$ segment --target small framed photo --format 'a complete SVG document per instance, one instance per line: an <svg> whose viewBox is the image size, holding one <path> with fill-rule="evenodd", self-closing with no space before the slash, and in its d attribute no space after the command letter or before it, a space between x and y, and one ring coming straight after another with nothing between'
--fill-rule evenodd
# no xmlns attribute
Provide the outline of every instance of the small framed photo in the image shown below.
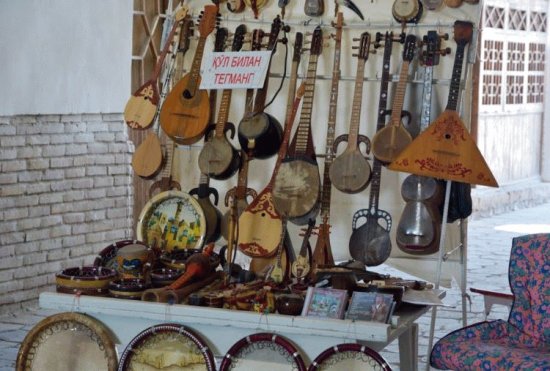
<svg viewBox="0 0 550 371"><path fill-rule="evenodd" d="M374 292L354 292L352 296L348 310L346 314L346 319L370 321L388 323L392 315L395 304L393 299L393 295Z"/></svg>
<svg viewBox="0 0 550 371"><path fill-rule="evenodd" d="M338 289L323 288L309 287L306 294L306 298L302 312L302 316L310 316L327 318L342 319L344 315L348 297L347 291Z"/></svg>

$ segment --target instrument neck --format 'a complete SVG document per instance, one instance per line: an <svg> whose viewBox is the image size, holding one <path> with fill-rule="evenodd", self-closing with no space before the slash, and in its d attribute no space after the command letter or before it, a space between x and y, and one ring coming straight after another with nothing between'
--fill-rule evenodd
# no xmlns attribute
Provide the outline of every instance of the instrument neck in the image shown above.
<svg viewBox="0 0 550 371"><path fill-rule="evenodd" d="M173 140L169 138L166 138L166 162L165 166L161 172L161 178L171 178L172 172L173 155L175 150L175 146Z"/></svg>
<svg viewBox="0 0 550 371"><path fill-rule="evenodd" d="M179 26L180 22L175 22L167 38L166 39L165 44L161 53L158 59L153 72L152 75L152 80L156 81L158 78L160 74L165 58L168 53L169 52L172 41L175 34L178 29L178 24Z"/></svg>
<svg viewBox="0 0 550 371"><path fill-rule="evenodd" d="M229 115L229 108L231 103L232 91L231 89L225 89L223 91L219 109L215 131L215 137L223 137L224 135L225 123L226 125Z"/></svg>
<svg viewBox="0 0 550 371"><path fill-rule="evenodd" d="M302 104L300 119L296 132L295 149L295 154L305 154L307 151L310 129L312 108L313 106L315 85L318 55L314 54L310 56L305 84L305 91Z"/></svg>
<svg viewBox="0 0 550 371"><path fill-rule="evenodd" d="M388 93L388 88L390 77L390 72L389 74L393 42L390 36L386 36L384 50L383 63L383 67L381 79L381 86L379 99L378 112L378 119L376 131L378 131L384 127L386 122L386 116Z"/></svg>
<svg viewBox="0 0 550 371"><path fill-rule="evenodd" d="M426 66L424 69L423 92L423 97L421 118L420 123L420 131L425 130L429 126L431 118L431 110L432 92L433 70L433 66Z"/></svg>
<svg viewBox="0 0 550 371"><path fill-rule="evenodd" d="M365 59L358 59L358 63L356 76L355 83L354 100L353 100L348 141L348 149L353 150L357 148L357 140L359 131L361 110L362 105L363 85L364 79Z"/></svg>
<svg viewBox="0 0 550 371"><path fill-rule="evenodd" d="M391 125L398 126L401 124L401 115L403 106L407 83L409 66L410 62L403 59L400 74L399 81L396 88L396 92L393 99L391 118L390 121Z"/></svg>
<svg viewBox="0 0 550 371"><path fill-rule="evenodd" d="M248 175L248 166L249 160L247 155L243 151L241 154L242 162L241 167L239 171L237 185L235 193L235 198L241 200L246 198L247 183Z"/></svg>
<svg viewBox="0 0 550 371"><path fill-rule="evenodd" d="M190 74L190 77L188 85L188 89L194 96L198 89L198 85L200 76L200 69L203 57L206 40L206 36L201 36L198 41L196 49L195 54L189 74Z"/></svg>
<svg viewBox="0 0 550 371"><path fill-rule="evenodd" d="M466 43L458 43L456 51L455 58L451 80L448 102L446 108L448 110L457 111L458 100L460 89L460 83L463 65Z"/></svg>

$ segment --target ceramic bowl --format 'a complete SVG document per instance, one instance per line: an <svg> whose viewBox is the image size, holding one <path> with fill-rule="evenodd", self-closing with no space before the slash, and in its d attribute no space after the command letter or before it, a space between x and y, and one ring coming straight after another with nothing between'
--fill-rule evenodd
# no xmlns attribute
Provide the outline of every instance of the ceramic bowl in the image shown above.
<svg viewBox="0 0 550 371"><path fill-rule="evenodd" d="M113 269L101 267L87 266L82 267L75 267L66 269L56 274L56 287L58 292L65 293L70 293L74 294L78 293L88 295L107 295L109 283L113 280L117 278L117 272Z"/></svg>
<svg viewBox="0 0 550 371"><path fill-rule="evenodd" d="M110 295L116 298L131 299L141 299L142 293L150 287L144 279L134 278L124 278L111 281L109 285L109 291Z"/></svg>

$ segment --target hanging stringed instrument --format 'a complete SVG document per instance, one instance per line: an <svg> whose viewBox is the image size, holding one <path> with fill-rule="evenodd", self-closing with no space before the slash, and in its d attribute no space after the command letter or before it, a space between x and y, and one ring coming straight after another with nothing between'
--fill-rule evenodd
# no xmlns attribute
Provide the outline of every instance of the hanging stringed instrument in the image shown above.
<svg viewBox="0 0 550 371"><path fill-rule="evenodd" d="M368 266L375 266L384 262L389 256L391 252L391 246L390 233L392 221L391 216L388 212L378 209L379 199L382 164L377 158L374 158L370 188L369 205L368 209L363 209L359 210L354 214L352 222L352 232L349 243L349 250L352 257ZM387 108L388 85L390 78L389 71L392 51L393 39L393 33L386 33L384 42L383 69L381 80L381 85L378 109L378 117L377 130L384 128L387 112ZM362 225L358 226L358 222L361 218L365 218L366 222ZM377 34L377 41L381 38L381 34ZM379 220L383 220L383 225L380 224Z"/></svg>
<svg viewBox="0 0 550 371"><path fill-rule="evenodd" d="M160 98L158 84L158 80L165 58L169 51L172 40L181 22L187 15L188 9L185 5L177 11L175 17L175 21L169 34L165 41L165 45L158 59L150 79L135 91L126 104L124 111L124 119L127 125L133 129L146 129L152 124L154 118L157 113L157 108Z"/></svg>
<svg viewBox="0 0 550 371"><path fill-rule="evenodd" d="M375 157L381 162L386 164L392 162L399 154L404 149L412 142L412 137L402 124L402 111L408 78L409 65L414 57L417 45L417 38L413 35L408 35L405 40L401 70L399 80L393 100L390 121L387 126L377 131L372 140L372 150Z"/></svg>
<svg viewBox="0 0 550 371"><path fill-rule="evenodd" d="M207 5L204 9L198 28L200 34L193 61L190 71L173 87L162 106L160 113L160 121L163 131L175 141L180 144L191 144L199 141L202 137L209 123L209 118L210 112L208 94L205 90L198 89L201 81L200 70L207 37L214 29L216 25L218 9L216 5Z"/></svg>
<svg viewBox="0 0 550 371"><path fill-rule="evenodd" d="M313 33L307 72L304 84L305 88L300 118L294 137L287 150L285 156L275 177L273 188L273 200L275 208L280 215L285 215L293 224L304 225L311 219L315 219L319 210L320 184L320 178L311 129L311 119L313 107L316 74L318 58L322 51L323 37L321 28L317 27Z"/></svg>
<svg viewBox="0 0 550 371"><path fill-rule="evenodd" d="M308 223L308 227L304 233L301 247L298 255L294 261L291 266L291 272L293 276L299 280L304 279L310 273L311 267L309 256L312 256L311 247L309 241L310 237L313 232L315 225L315 220L311 219Z"/></svg>
<svg viewBox="0 0 550 371"><path fill-rule="evenodd" d="M253 107L251 111L247 111L238 126L238 139L242 150L248 153L253 157L261 159L268 158L278 152L282 139L282 127L278 120L273 116L264 111L267 96L269 81L270 61L263 87L256 92ZM279 34L283 26L278 15L272 23L267 49L271 51L273 55L276 51L276 47L278 42ZM258 50L261 48L263 33L258 31L254 33L252 50Z"/></svg>
<svg viewBox="0 0 550 371"><path fill-rule="evenodd" d="M238 152L225 135L225 129L228 119L232 93L232 89L225 89L222 94L222 98L215 127L214 135L206 141L199 154L198 163L201 172L205 173L214 179L221 180L227 179L236 173L240 166L241 159ZM246 25L241 25L236 28L233 40L232 51L239 51L243 44L244 37L246 33Z"/></svg>
<svg viewBox="0 0 550 371"><path fill-rule="evenodd" d="M169 138L166 138L166 163L163 168L160 175L160 179L152 184L149 190L149 197L151 198L157 193L163 192L171 190L181 190L180 183L172 179L172 170L173 158L175 150L175 146L173 141Z"/></svg>
<svg viewBox="0 0 550 371"><path fill-rule="evenodd" d="M302 97L304 93L304 84L298 90L290 112L285 123L283 139L274 168L272 176L268 184L243 212L239 218L238 223L239 236L238 237L238 247L245 255L263 258L273 256L277 251L283 226L281 216L274 207L272 190L274 181L278 170L285 155L288 145L293 122L295 117Z"/></svg>
<svg viewBox="0 0 550 371"><path fill-rule="evenodd" d="M464 21L456 21L454 27L454 37L457 44L448 100L446 108L430 126L416 138L414 142L389 166L390 169L465 183L499 187L495 178L466 127L460 118L457 111L457 107L460 90L460 84L466 45L470 42L473 32L473 23Z"/></svg>
<svg viewBox="0 0 550 371"><path fill-rule="evenodd" d="M346 150L334 160L330 170L330 178L333 185L339 190L346 193L356 193L360 192L366 188L370 180L371 174L371 168L366 155L362 154L359 148L360 143L364 143L368 153L370 149L370 141L365 135L359 135L359 129L361 117L361 111L363 96L364 68L370 51L371 38L369 32L365 32L361 35L359 49L357 56L358 58L354 97L351 114L350 127L348 135L338 137L334 144L334 152L336 152L338 144L346 140L348 144Z"/></svg>
<svg viewBox="0 0 550 371"><path fill-rule="evenodd" d="M189 47L189 39L192 32L193 20L188 14L181 23L181 26L174 39L178 38L178 45L175 56L172 53L172 60L167 63L169 67L162 84L162 89L156 115L154 119L153 130L149 132L145 138L136 149L133 155L131 164L135 174L143 178L148 179L156 176L161 169L163 164L162 145L159 138L160 125L158 112L173 82L181 77L180 70L183 63L183 58Z"/></svg>
<svg viewBox="0 0 550 371"><path fill-rule="evenodd" d="M221 232L221 221L222 215L220 210L214 205L217 205L219 196L217 190L209 185L209 178L207 174L201 173L199 184L199 186L194 188L189 191L189 195L196 196L198 202L202 209L205 219L206 224L205 243L215 242L220 238ZM214 202L212 203L210 196L214 195Z"/></svg>
<svg viewBox="0 0 550 371"><path fill-rule="evenodd" d="M423 255L437 252L439 248L439 236L441 228L441 214L438 209L442 199L442 190L440 184L436 179L412 174L406 177L401 187L401 194L406 203L396 230L396 243L402 251L412 254ZM425 48L419 56L424 65L423 98L420 127L421 131L425 130L430 123L432 94L433 72L433 67L439 64L440 55L444 55L451 52L447 49L440 50L441 36L435 31L430 31L424 36L422 44Z"/></svg>
<svg viewBox="0 0 550 371"><path fill-rule="evenodd" d="M314 281L316 277L316 272L319 267L335 264L330 243L330 209L332 185L329 174L332 163L335 155L333 145L334 143L338 101L340 76L341 44L343 29L343 15L340 11L337 15L336 22L333 22L333 26L336 30L334 36L335 41L329 110L325 148L325 155L323 175L323 181L320 204L321 223L317 231L318 235L315 247L312 253L310 270L308 276L311 281ZM303 256L301 252L295 261L299 261Z"/></svg>

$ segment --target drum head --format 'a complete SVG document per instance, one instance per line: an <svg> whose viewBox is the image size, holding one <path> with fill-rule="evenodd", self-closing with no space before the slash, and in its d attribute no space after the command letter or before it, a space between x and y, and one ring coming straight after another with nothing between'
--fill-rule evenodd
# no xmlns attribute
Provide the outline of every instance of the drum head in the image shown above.
<svg viewBox="0 0 550 371"><path fill-rule="evenodd" d="M194 332L180 324L168 323L153 326L143 331L139 334L128 344L121 357L119 370L148 370L152 371L157 370L197 370L215 371L215 362L211 351L203 340Z"/></svg>
<svg viewBox="0 0 550 371"><path fill-rule="evenodd" d="M16 370L51 370L62 371L85 370L105 370L112 371L117 370L117 356L114 341L108 329L100 322L84 314L72 312L70 313L62 313L50 316L38 323L25 337L18 354L16 364Z"/></svg>

